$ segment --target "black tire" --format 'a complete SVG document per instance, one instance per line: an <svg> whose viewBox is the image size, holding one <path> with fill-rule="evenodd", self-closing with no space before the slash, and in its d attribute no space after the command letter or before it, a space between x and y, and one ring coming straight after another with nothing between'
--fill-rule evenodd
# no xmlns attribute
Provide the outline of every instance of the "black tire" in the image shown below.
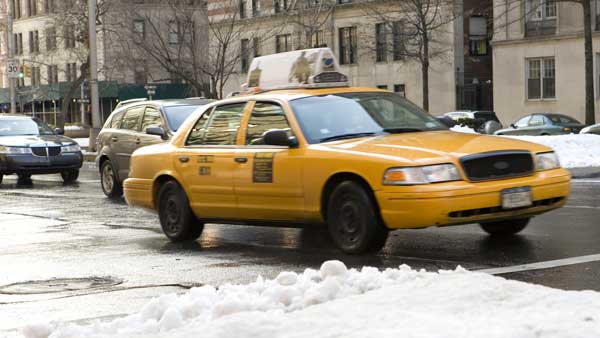
<svg viewBox="0 0 600 338"><path fill-rule="evenodd" d="M61 176L63 180L64 183L67 184L74 183L78 178L79 174L79 170L77 169L72 169L68 170L61 172Z"/></svg>
<svg viewBox="0 0 600 338"><path fill-rule="evenodd" d="M493 236L508 236L516 234L525 229L529 222L530 222L530 218L524 218L520 219L515 219L507 220L492 222L480 223L481 228L489 234Z"/></svg>
<svg viewBox="0 0 600 338"><path fill-rule="evenodd" d="M362 185L353 181L344 181L335 187L328 201L327 220L329 231L334 242L339 249L346 253L355 254L378 251L384 246L387 239L389 230L383 225L374 202L371 197Z"/></svg>
<svg viewBox="0 0 600 338"><path fill-rule="evenodd" d="M548 136L551 135L547 133L543 133L539 136Z"/></svg>
<svg viewBox="0 0 600 338"><path fill-rule="evenodd" d="M0 185L2 183L3 179L3 174L0 174Z"/></svg>
<svg viewBox="0 0 600 338"><path fill-rule="evenodd" d="M162 231L172 242L191 241L196 240L201 234L205 225L198 221L190 208L188 199L182 188L175 181L168 181L161 186L158 195L159 206L158 210Z"/></svg>
<svg viewBox="0 0 600 338"><path fill-rule="evenodd" d="M123 194L123 188L121 183L116 176L114 169L110 160L105 160L102 164L100 169L101 187L104 194L108 197L113 199L121 197Z"/></svg>
<svg viewBox="0 0 600 338"><path fill-rule="evenodd" d="M23 173L17 173L17 184L22 185L32 185L33 183L31 178L31 174Z"/></svg>

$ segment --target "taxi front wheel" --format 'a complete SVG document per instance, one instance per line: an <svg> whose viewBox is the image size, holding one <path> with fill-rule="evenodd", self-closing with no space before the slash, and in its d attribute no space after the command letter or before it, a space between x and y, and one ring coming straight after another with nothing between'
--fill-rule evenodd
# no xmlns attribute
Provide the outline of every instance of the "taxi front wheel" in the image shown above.
<svg viewBox="0 0 600 338"><path fill-rule="evenodd" d="M388 236L388 230L382 223L377 213L374 202L368 193L359 183L352 181L346 181L339 184L332 193L328 202L327 217L328 228L334 242L344 253L356 254L379 251L384 246Z"/></svg>
<svg viewBox="0 0 600 338"><path fill-rule="evenodd" d="M202 233L204 225L197 220L191 209L186 195L182 188L175 181L169 181L161 186L159 192L159 210L158 210L161 227L165 235L173 242L186 241L192 241L197 239Z"/></svg>
<svg viewBox="0 0 600 338"><path fill-rule="evenodd" d="M523 230L528 224L531 218L523 218L521 219L512 219L500 221L482 223L480 224L481 228L489 234L495 236L507 236L516 234Z"/></svg>

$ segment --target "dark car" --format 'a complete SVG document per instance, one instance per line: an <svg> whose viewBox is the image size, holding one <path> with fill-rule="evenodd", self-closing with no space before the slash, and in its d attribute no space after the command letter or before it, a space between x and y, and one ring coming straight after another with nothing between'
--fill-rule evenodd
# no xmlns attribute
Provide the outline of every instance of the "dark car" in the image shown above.
<svg viewBox="0 0 600 338"><path fill-rule="evenodd" d="M521 118L515 122L511 124L509 128L501 129L495 132L496 135L524 135L537 136L569 134L573 133L578 134L585 125L584 125L572 117L560 114L542 113L538 114L531 114Z"/></svg>
<svg viewBox="0 0 600 338"><path fill-rule="evenodd" d="M62 135L60 130L53 131L49 126L39 119L23 116L0 115L0 183L4 175L17 174L20 181L29 180L31 175L60 173L65 183L70 183L77 180L83 160L83 156L79 146L75 141Z"/></svg>
<svg viewBox="0 0 600 338"><path fill-rule="evenodd" d="M600 123L598 124L596 124L588 126L584 128L579 132L582 134L593 134L600 135Z"/></svg>
<svg viewBox="0 0 600 338"><path fill-rule="evenodd" d="M201 98L192 98L190 99L143 101L132 102L117 108L108 118L97 138L97 144L98 154L96 160L100 172L102 189L105 195L112 198L122 196L122 182L128 177L130 156L135 150L143 146L164 142L169 140L186 118L198 108L213 101Z"/></svg>

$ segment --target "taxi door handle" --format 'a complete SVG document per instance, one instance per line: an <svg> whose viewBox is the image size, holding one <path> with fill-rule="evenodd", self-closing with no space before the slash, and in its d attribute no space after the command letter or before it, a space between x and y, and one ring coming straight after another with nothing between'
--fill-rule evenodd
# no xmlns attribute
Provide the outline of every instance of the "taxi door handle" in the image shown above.
<svg viewBox="0 0 600 338"><path fill-rule="evenodd" d="M179 161L182 163L187 163L189 161L189 157L179 157Z"/></svg>
<svg viewBox="0 0 600 338"><path fill-rule="evenodd" d="M234 159L236 163L245 163L249 160L245 157L237 157Z"/></svg>

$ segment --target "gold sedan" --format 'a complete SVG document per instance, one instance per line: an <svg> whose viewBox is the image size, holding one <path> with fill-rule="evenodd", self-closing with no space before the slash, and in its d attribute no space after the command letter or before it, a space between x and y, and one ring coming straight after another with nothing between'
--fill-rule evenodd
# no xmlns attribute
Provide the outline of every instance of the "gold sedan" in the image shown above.
<svg viewBox="0 0 600 338"><path fill-rule="evenodd" d="M491 235L512 235L525 228L531 217L563 206L570 191L570 172L561 168L555 154L546 146L500 137L458 133L450 131L421 109L396 94L370 88L340 87L336 88L275 90L218 101L188 119L169 143L144 147L132 155L130 177L124 183L125 196L130 205L146 207L158 211L163 231L172 241L193 240L200 236L205 222L292 226L312 224L326 225L336 245L348 254L379 250L384 245L390 230L477 223Z"/></svg>

